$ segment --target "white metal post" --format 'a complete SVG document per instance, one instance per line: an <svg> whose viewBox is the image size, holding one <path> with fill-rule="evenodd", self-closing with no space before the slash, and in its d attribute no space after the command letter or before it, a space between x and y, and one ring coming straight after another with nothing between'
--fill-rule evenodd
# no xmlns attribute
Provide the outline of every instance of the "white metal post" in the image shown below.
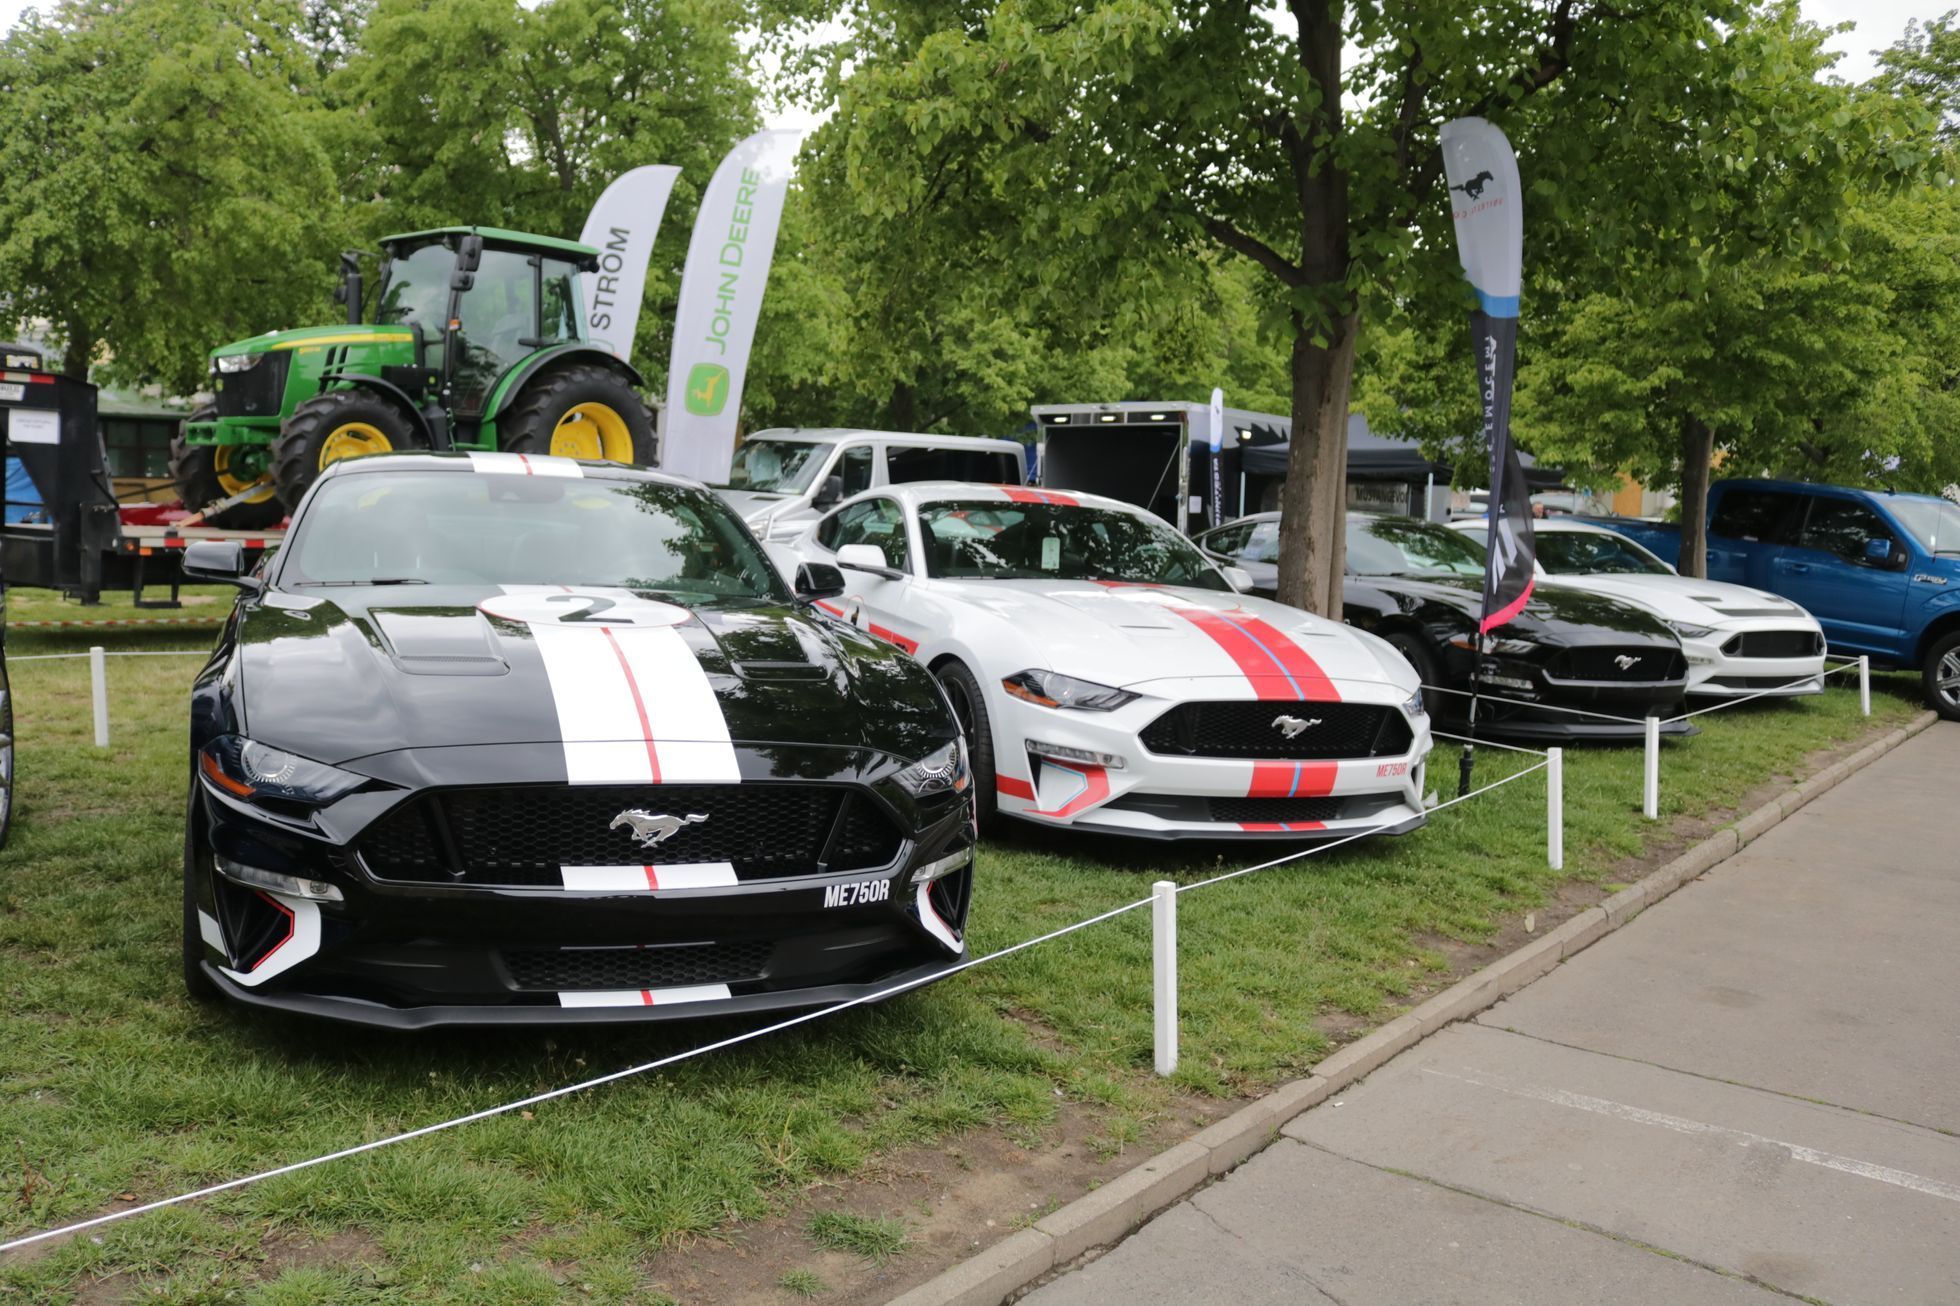
<svg viewBox="0 0 1960 1306"><path fill-rule="evenodd" d="M1858 668L1861 711L1864 716L1871 716L1870 680L1870 660L1868 655L1860 655L1858 659Z"/></svg>
<svg viewBox="0 0 1960 1306"><path fill-rule="evenodd" d="M1178 1056L1176 887L1172 881L1159 881L1154 884L1152 909L1153 933L1155 1038L1155 1070L1158 1075L1167 1076L1175 1072Z"/></svg>
<svg viewBox="0 0 1960 1306"><path fill-rule="evenodd" d="M1563 750L1559 747L1550 747L1547 756L1547 785L1548 863L1551 869L1560 870L1563 866Z"/></svg>
<svg viewBox="0 0 1960 1306"><path fill-rule="evenodd" d="M1649 715L1645 720L1643 815L1650 820L1658 820L1660 718Z"/></svg>
<svg viewBox="0 0 1960 1306"><path fill-rule="evenodd" d="M95 747L104 748L109 747L109 730L106 677L106 657L104 646L92 646L89 651L91 679L94 734Z"/></svg>

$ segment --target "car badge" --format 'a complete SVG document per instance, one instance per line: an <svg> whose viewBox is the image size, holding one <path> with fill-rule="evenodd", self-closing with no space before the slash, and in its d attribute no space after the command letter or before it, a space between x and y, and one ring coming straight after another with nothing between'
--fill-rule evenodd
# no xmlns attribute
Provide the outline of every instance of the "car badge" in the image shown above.
<svg viewBox="0 0 1960 1306"><path fill-rule="evenodd" d="M1622 670L1629 670L1642 659L1638 656L1621 654L1615 657L1613 662Z"/></svg>
<svg viewBox="0 0 1960 1306"><path fill-rule="evenodd" d="M706 814L690 814L683 817L664 814L653 814L641 809L630 809L617 814L607 829L616 829L623 825L630 827L632 834L643 847L652 848L664 842L678 832L683 826L705 822L708 818Z"/></svg>
<svg viewBox="0 0 1960 1306"><path fill-rule="evenodd" d="M1321 724L1322 720L1318 718L1305 720L1289 715L1282 715L1275 718L1271 724L1274 728L1279 729L1285 739L1293 739L1311 727Z"/></svg>

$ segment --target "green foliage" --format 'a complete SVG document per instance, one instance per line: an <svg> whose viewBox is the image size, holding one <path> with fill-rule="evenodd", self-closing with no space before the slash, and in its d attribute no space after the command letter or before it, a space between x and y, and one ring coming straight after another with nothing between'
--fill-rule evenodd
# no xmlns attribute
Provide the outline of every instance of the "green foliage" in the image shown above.
<svg viewBox="0 0 1960 1306"><path fill-rule="evenodd" d="M881 1265L902 1253L910 1243L904 1222L897 1218L872 1218L836 1211L820 1211L811 1217L805 1229L813 1242L827 1249L853 1253Z"/></svg>
<svg viewBox="0 0 1960 1306"><path fill-rule="evenodd" d="M1917 98L1942 119L1937 135L1948 146L1960 145L1960 10L1949 10L1939 18L1909 20L1901 40L1879 56L1881 71L1874 84L1888 92Z"/></svg>

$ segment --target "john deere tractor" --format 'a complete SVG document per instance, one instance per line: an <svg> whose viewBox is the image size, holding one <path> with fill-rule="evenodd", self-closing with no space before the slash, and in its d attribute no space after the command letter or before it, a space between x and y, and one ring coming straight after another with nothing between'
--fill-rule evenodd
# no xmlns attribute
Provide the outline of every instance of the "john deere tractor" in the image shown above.
<svg viewBox="0 0 1960 1306"><path fill-rule="evenodd" d="M578 276L596 270L599 251L573 242L491 228L450 227L386 237L372 321L364 321L360 255L343 255L338 299L349 307L345 325L274 331L213 350L210 372L216 402L192 415L173 448L172 471L183 501L215 526L251 529L274 524L296 504L323 467L338 459L401 449L482 449L652 463L655 451L652 422L635 388L644 383L629 364L584 337Z"/></svg>

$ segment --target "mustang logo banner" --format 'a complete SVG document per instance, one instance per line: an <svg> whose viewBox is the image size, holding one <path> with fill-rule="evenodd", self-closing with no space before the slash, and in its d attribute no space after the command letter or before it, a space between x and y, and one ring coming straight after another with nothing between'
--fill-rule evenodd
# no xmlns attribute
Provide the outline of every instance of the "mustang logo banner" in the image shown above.
<svg viewBox="0 0 1960 1306"><path fill-rule="evenodd" d="M1535 548L1528 489L1510 431L1522 254L1521 190L1516 156L1502 131L1481 118L1462 118L1443 125L1440 137L1449 189L1465 196L1451 205L1461 263L1480 304L1471 319L1486 437L1490 451L1489 490L1490 537L1479 630L1486 633L1514 619L1523 610L1532 590L1535 571Z"/></svg>

